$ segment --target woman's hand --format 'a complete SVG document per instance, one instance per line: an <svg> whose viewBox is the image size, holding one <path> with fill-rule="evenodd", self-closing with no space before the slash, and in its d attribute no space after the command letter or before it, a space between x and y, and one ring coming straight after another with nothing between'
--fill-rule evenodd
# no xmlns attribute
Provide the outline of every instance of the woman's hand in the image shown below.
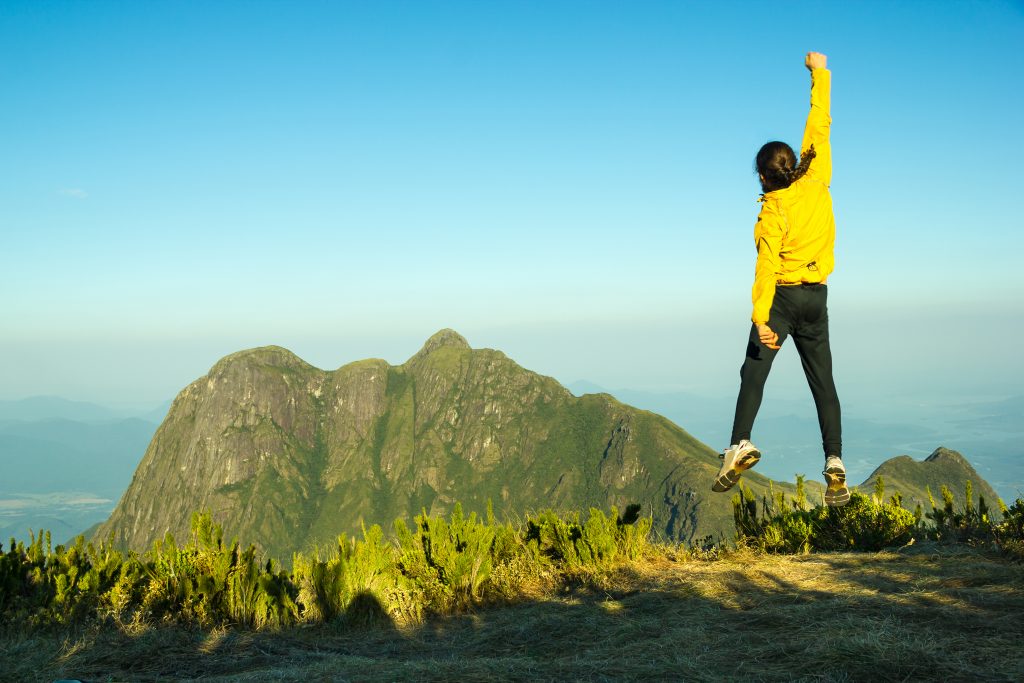
<svg viewBox="0 0 1024 683"><path fill-rule="evenodd" d="M771 330L767 324L758 324L757 329L760 341L767 347L774 350L778 350L781 347L778 344L778 334Z"/></svg>
<svg viewBox="0 0 1024 683"><path fill-rule="evenodd" d="M805 65L810 71L817 68L826 69L827 56L821 53L815 52L808 52L805 58Z"/></svg>

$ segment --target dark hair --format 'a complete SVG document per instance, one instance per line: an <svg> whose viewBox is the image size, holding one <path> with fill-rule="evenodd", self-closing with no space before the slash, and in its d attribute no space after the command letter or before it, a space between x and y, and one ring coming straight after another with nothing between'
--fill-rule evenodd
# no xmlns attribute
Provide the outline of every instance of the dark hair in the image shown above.
<svg viewBox="0 0 1024 683"><path fill-rule="evenodd" d="M763 145L757 154L755 162L756 171L761 177L762 189L765 193L785 188L789 186L807 172L812 159L816 156L813 145L808 148L801 157L798 163L794 152L788 144L778 141L772 141Z"/></svg>

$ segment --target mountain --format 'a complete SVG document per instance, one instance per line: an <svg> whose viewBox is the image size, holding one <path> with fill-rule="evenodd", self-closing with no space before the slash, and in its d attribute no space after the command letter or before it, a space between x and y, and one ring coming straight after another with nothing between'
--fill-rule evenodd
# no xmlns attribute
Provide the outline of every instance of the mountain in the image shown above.
<svg viewBox="0 0 1024 683"><path fill-rule="evenodd" d="M357 361L330 372L315 368L281 347L256 348L227 356L179 393L153 438L123 498L95 536L141 551L169 532L186 539L192 511L208 509L227 531L281 559L376 522L388 529L395 518L410 519L421 511L446 514L458 500L468 509L482 512L490 500L499 519L521 518L524 513L549 507L562 511L639 504L662 538L688 542L706 536L733 537L731 495L713 494L709 486L720 464L717 453L662 416L626 405L605 393L576 396L552 378L526 370L495 349L474 349L453 330L441 330L404 364L393 366L380 359ZM910 458L896 458L879 468L889 492L903 489L906 500L923 497L924 484L960 486L969 474L980 492L990 490L962 458L943 455L915 468ZM791 494L794 487L748 471L743 481L759 497L770 486ZM808 481L808 499L820 502L821 483Z"/></svg>
<svg viewBox="0 0 1024 683"><path fill-rule="evenodd" d="M0 422L0 465L4 475L0 481L0 493L45 493L57 491L89 491L111 498L119 497L130 482L131 474L153 436L157 424L133 418L92 423L60 419Z"/></svg>
<svg viewBox="0 0 1024 683"><path fill-rule="evenodd" d="M158 424L165 418L172 404L172 401L166 401L138 416L141 419Z"/></svg>
<svg viewBox="0 0 1024 683"><path fill-rule="evenodd" d="M8 550L14 545L9 543L12 538L28 544L33 533L37 535L49 531L51 535L51 543L54 547L59 544L66 544L82 531L81 527L72 526L62 519L55 517L40 515L27 520L21 518L15 522L0 526L0 541Z"/></svg>
<svg viewBox="0 0 1024 683"><path fill-rule="evenodd" d="M156 423L131 418L127 419L84 422L65 419L0 420L0 538L5 544L12 535L22 541L29 537L29 530L50 529L55 543L63 542L92 525L109 517L115 502L124 492L157 427Z"/></svg>
<svg viewBox="0 0 1024 683"><path fill-rule="evenodd" d="M378 358L355 362L330 372L315 368L282 347L255 348L225 357L178 395L147 450L123 499L96 535L141 550L168 532L183 539L193 510L209 509L229 534L252 541L279 558L315 543L332 542L338 533L358 533L362 523L379 523L387 529L396 517L410 519L420 511L447 512L457 500L469 510L483 511L490 499L499 518L519 517L526 511L550 507L563 510L639 503L665 538L688 540L711 534L732 535L731 495L711 494L710 483L720 464L718 454L660 415L626 406L605 393L575 397L554 379L530 372L494 349L474 349L456 332L442 329L405 363L395 367ZM757 494L764 491L770 480L751 472L744 479Z"/></svg>
<svg viewBox="0 0 1024 683"><path fill-rule="evenodd" d="M871 493L878 478L882 477L886 499L898 491L902 495L904 507L912 509L919 503L925 511L931 510L931 505L927 498L926 487L930 489L937 503L942 505L941 487L946 484L952 492L956 506L961 509L965 502L965 483L970 480L973 488L975 505L980 494L994 515L998 517L997 494L959 452L940 447L921 462L905 455L891 458L878 467L859 488L862 492Z"/></svg>
<svg viewBox="0 0 1024 683"><path fill-rule="evenodd" d="M58 419L84 421L92 421L107 420L117 418L117 414L105 407L90 402L75 401L53 396L35 396L16 400L0 400L0 421L9 420L33 420Z"/></svg>

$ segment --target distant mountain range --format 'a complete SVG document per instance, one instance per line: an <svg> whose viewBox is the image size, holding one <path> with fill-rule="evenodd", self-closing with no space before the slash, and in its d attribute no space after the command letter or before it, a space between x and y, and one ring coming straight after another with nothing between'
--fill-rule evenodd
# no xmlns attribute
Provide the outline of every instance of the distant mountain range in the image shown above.
<svg viewBox="0 0 1024 683"><path fill-rule="evenodd" d="M46 493L56 491L87 491L117 499L130 482L131 476L155 430L156 424L135 418L98 423L88 423L59 419L0 423L0 444L4 473L0 486L0 492L16 493Z"/></svg>
<svg viewBox="0 0 1024 683"><path fill-rule="evenodd" d="M132 474L157 428L157 423L135 418L117 419L100 406L48 400L44 402L33 401L29 411L24 404L6 412L0 423L0 540L6 545L11 536L26 540L29 530L49 529L55 542L63 542L95 523L106 518L130 482ZM45 417L55 414L78 415L81 419ZM20 415L25 419L13 419L12 415Z"/></svg>
<svg viewBox="0 0 1024 683"><path fill-rule="evenodd" d="M474 349L456 332L442 329L403 365L393 366L380 359L358 361L329 372L313 367L281 347L256 348L226 357L180 393L156 433L119 505L95 535L141 551L168 532L184 539L193 510L209 509L227 531L283 559L316 543L331 543L339 533L356 534L363 524L379 523L387 528L396 517L408 519L423 510L446 513L456 501L481 512L489 500L500 518L515 518L536 509L582 510L639 503L659 534L670 540L689 541L707 535L732 537L731 495L711 494L710 483L720 463L717 453L662 416L626 405L607 394L574 395L553 379L528 371L494 349ZM794 487L750 471L744 482L759 495L770 485L791 493ZM820 492L820 483L808 482L812 501Z"/></svg>
<svg viewBox="0 0 1024 683"><path fill-rule="evenodd" d="M28 421L60 419L78 421L97 421L114 419L122 417L109 408L88 402L76 401L54 396L34 396L16 400L0 400L0 421Z"/></svg>
<svg viewBox="0 0 1024 683"><path fill-rule="evenodd" d="M138 407L134 409L117 409L91 402L71 400L56 396L32 396L15 400L0 400L0 424L11 422L30 422L62 420L95 424L130 419L135 419L158 424L165 416L172 402L167 401L153 407Z"/></svg>

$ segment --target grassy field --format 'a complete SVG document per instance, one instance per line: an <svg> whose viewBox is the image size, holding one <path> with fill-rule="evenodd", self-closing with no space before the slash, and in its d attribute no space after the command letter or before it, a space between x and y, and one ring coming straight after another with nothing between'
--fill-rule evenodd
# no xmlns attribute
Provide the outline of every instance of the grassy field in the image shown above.
<svg viewBox="0 0 1024 683"><path fill-rule="evenodd" d="M375 625L336 623L257 631L238 629L107 625L27 633L6 628L0 634L0 680L49 681L64 678L99 681L195 680L212 681L461 681L778 680L839 681L882 680L1020 681L1024 676L1024 565L961 546L920 543L897 551L776 556L736 550L713 560L695 560L666 548L606 571L541 580L512 603L427 620L416 626L398 626L379 613ZM373 616L372 604L361 613Z"/></svg>

